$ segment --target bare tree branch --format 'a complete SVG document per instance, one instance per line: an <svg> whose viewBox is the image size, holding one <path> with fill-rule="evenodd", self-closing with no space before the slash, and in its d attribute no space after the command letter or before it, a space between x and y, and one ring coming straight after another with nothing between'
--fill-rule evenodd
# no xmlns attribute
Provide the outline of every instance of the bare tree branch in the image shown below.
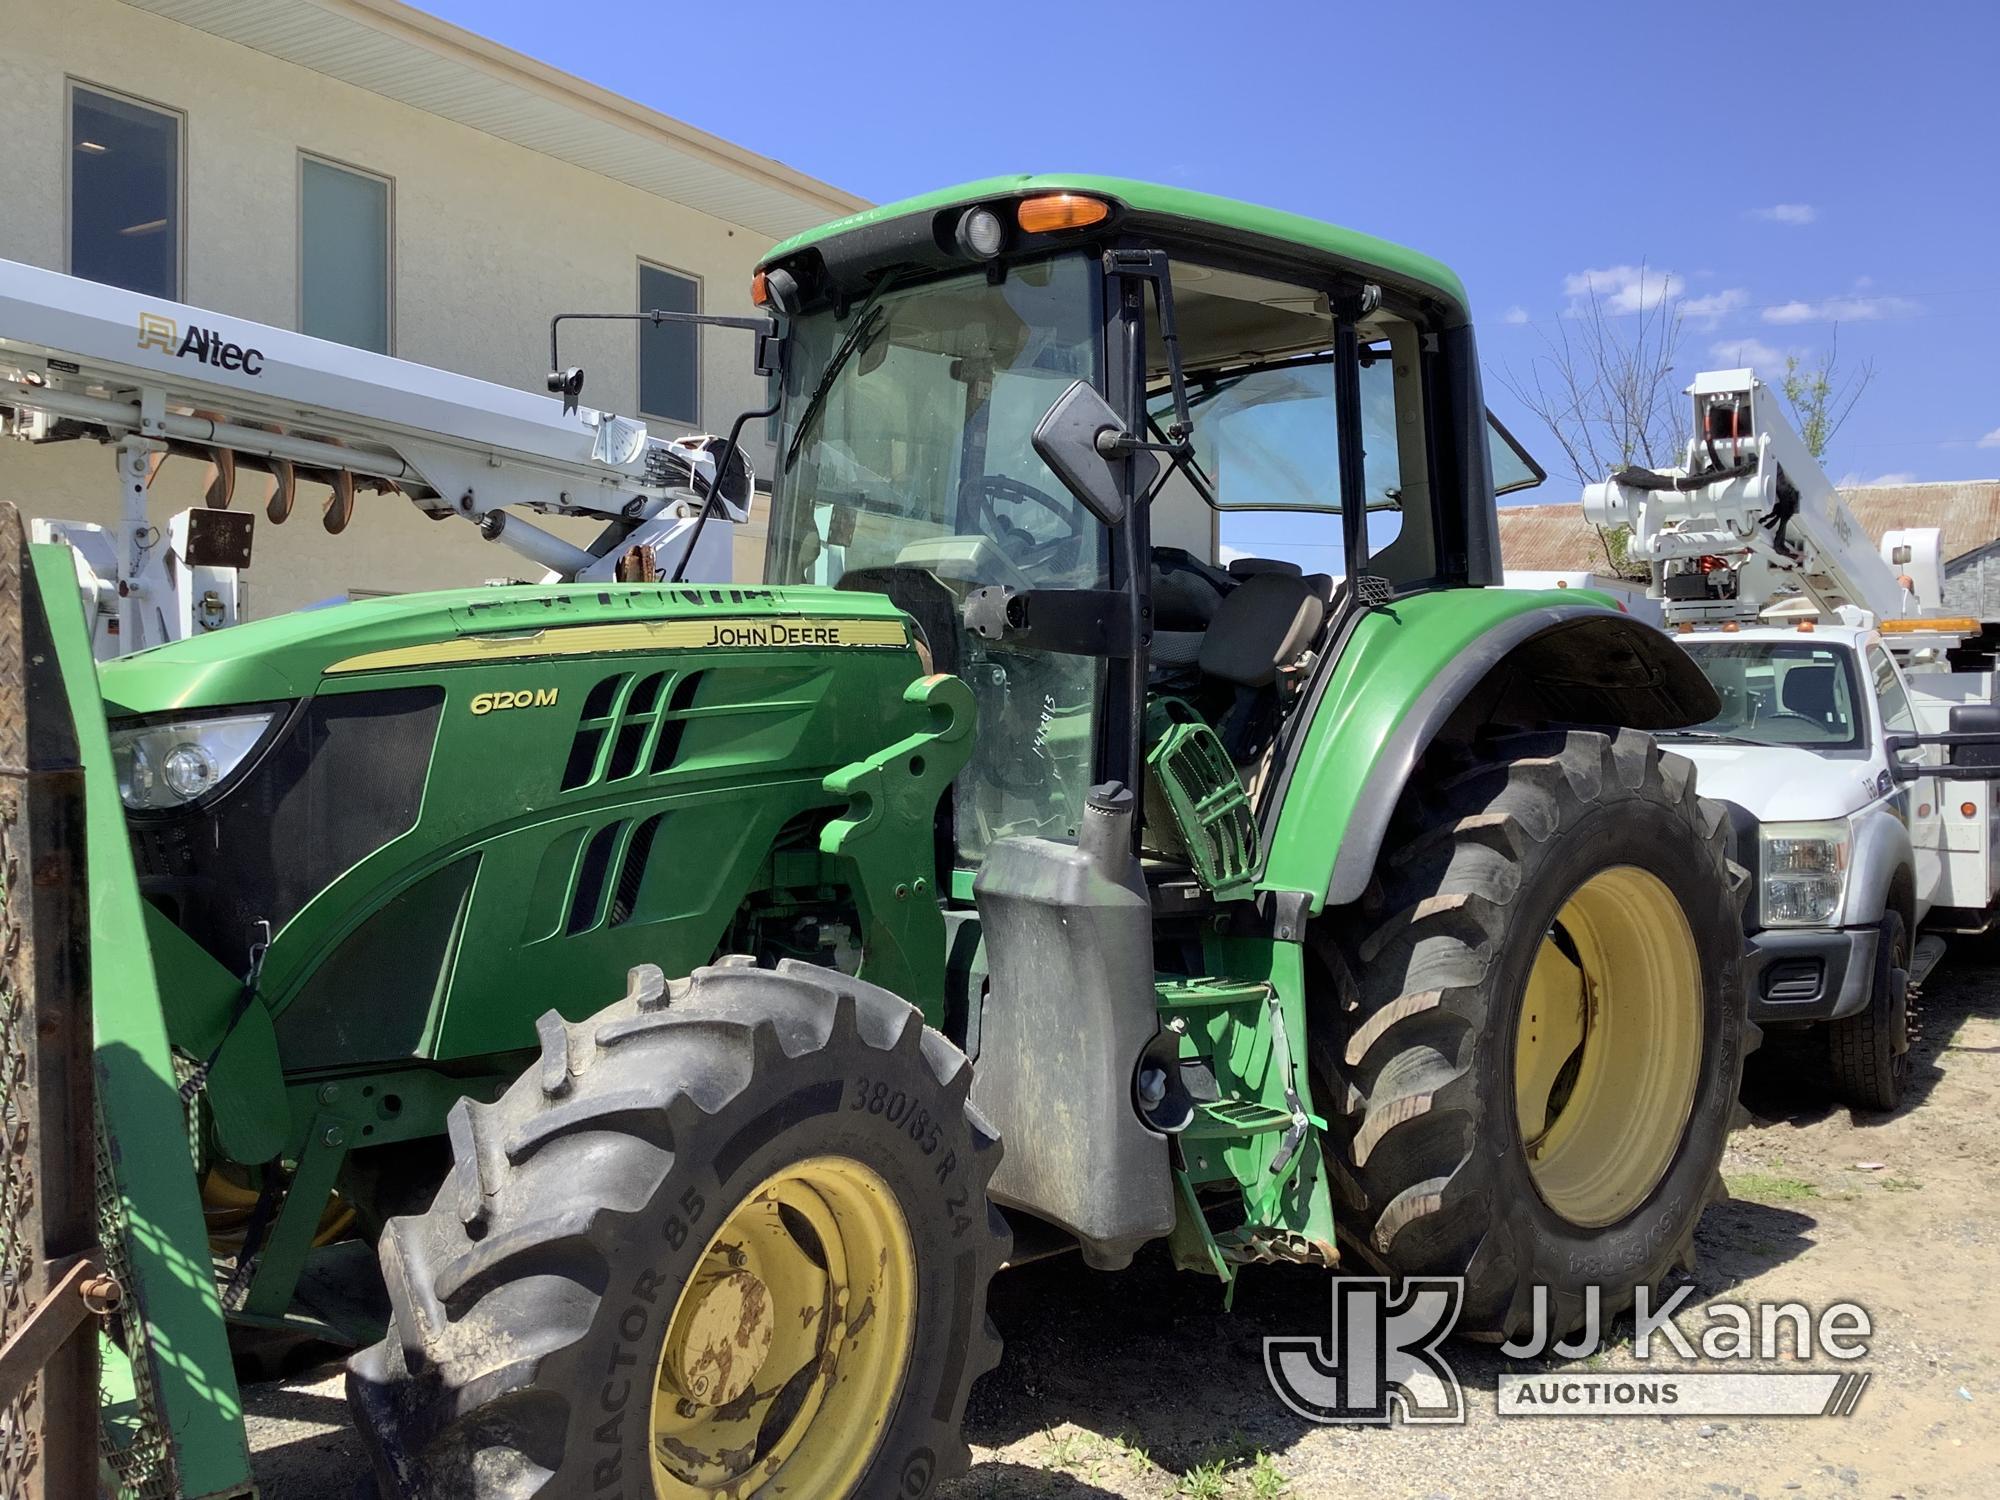
<svg viewBox="0 0 2000 1500"><path fill-rule="evenodd" d="M1637 287L1637 311L1630 315L1611 311L1595 284L1586 285L1580 305L1555 323L1555 333L1542 332L1544 349L1530 360L1525 373L1506 366L1500 372L1502 383L1549 430L1578 484L1594 482L1624 464L1664 467L1677 462L1688 432L1675 371L1685 333L1682 299L1664 273L1654 281L1642 266Z"/></svg>
<svg viewBox="0 0 2000 1500"><path fill-rule="evenodd" d="M1823 461L1829 446L1876 374L1871 360L1843 375L1838 363L1838 325L1834 324L1826 353L1814 365L1808 366L1797 356L1788 356L1780 385L1802 439L1815 458Z"/></svg>

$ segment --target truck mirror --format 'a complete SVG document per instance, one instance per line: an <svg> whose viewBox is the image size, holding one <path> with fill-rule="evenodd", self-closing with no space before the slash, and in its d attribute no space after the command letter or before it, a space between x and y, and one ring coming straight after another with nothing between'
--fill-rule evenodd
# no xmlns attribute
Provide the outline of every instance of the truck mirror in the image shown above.
<svg viewBox="0 0 2000 1500"><path fill-rule="evenodd" d="M1107 527L1117 525L1126 515L1126 502L1114 463L1130 454L1137 465L1136 488L1143 493L1158 474L1158 460L1149 452L1131 447L1131 435L1119 417L1087 381L1076 380L1062 393L1037 425L1031 438L1036 452L1074 497Z"/></svg>

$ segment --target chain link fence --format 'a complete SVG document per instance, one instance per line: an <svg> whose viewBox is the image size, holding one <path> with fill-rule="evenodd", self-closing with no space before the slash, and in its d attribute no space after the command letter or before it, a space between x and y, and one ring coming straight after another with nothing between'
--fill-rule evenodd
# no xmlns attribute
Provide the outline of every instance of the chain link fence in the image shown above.
<svg viewBox="0 0 2000 1500"><path fill-rule="evenodd" d="M154 1362L150 1331L136 1297L128 1295L108 1320L107 1332L113 1348L101 1372L98 1404L101 1455L119 1500L172 1500L180 1493L173 1455L153 1377ZM136 1285L126 1249L128 1228L124 1203L113 1173L99 1120L96 1187L102 1263L108 1275L128 1289Z"/></svg>

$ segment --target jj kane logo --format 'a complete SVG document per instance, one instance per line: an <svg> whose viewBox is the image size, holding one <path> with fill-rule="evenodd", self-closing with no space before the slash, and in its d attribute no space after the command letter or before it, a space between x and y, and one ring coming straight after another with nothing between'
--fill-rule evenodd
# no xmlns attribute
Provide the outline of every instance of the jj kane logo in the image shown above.
<svg viewBox="0 0 2000 1500"><path fill-rule="evenodd" d="M1356 1277L1333 1282L1331 1320L1326 1335L1316 1338L1267 1338L1263 1346L1267 1374L1279 1398L1296 1413L1313 1422L1385 1424L1398 1416L1404 1423L1464 1423L1465 1405L1460 1382L1437 1348L1454 1326L1463 1302L1464 1282L1459 1278L1405 1278L1399 1295L1392 1295L1388 1278Z"/></svg>
<svg viewBox="0 0 2000 1500"><path fill-rule="evenodd" d="M141 312L138 321L138 348L154 348L179 358L192 358L197 362L228 370L237 370L254 377L263 374L264 358L262 351L226 340L219 331L191 325L183 335L176 320L159 314Z"/></svg>
<svg viewBox="0 0 2000 1500"><path fill-rule="evenodd" d="M1832 1303L1818 1313L1798 1302L1740 1304L1718 1301L1701 1308L1708 1326L1691 1334L1675 1320L1694 1288L1682 1286L1655 1307L1649 1287L1635 1288L1630 1370L1501 1371L1496 1378L1496 1410L1500 1417L1563 1415L1743 1416L1852 1415L1872 1377L1852 1364L1866 1356L1874 1325L1866 1310L1853 1302ZM1464 1306L1464 1279L1412 1277L1395 1289L1386 1278L1360 1277L1333 1283L1330 1326L1317 1337L1268 1337L1264 1342L1265 1369L1276 1394L1292 1412L1318 1423L1463 1423L1467 1408L1458 1378L1440 1350ZM1499 1347L1511 1359L1577 1360L1602 1353L1602 1288L1586 1287L1584 1327L1567 1343L1551 1313L1548 1287L1535 1286L1532 1327ZM1679 1362L1649 1366L1655 1340L1664 1342ZM1832 1369L1797 1368L1822 1354L1837 1363ZM1744 1369L1749 1361L1782 1363L1784 1369Z"/></svg>

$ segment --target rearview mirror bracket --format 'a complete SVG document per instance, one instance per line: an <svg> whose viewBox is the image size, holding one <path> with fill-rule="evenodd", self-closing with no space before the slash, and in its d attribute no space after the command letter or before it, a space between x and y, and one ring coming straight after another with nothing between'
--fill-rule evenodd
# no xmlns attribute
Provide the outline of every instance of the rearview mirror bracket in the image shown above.
<svg viewBox="0 0 2000 1500"><path fill-rule="evenodd" d="M1127 510L1126 496L1115 464L1130 458L1135 465L1134 494L1145 494L1158 470L1158 460L1145 450L1153 445L1137 445L1120 417L1088 382L1078 378L1058 397L1035 428L1031 438L1036 453L1071 493L1100 523L1115 527L1124 520Z"/></svg>

